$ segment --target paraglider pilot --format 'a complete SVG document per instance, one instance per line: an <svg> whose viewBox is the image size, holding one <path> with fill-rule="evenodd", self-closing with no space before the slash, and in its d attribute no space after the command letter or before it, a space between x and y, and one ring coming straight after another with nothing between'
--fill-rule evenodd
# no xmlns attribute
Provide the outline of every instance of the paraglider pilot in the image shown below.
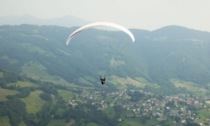
<svg viewBox="0 0 210 126"><path fill-rule="evenodd" d="M100 76L100 80L102 85L106 84L105 83L106 77L105 75L103 79L101 75Z"/></svg>

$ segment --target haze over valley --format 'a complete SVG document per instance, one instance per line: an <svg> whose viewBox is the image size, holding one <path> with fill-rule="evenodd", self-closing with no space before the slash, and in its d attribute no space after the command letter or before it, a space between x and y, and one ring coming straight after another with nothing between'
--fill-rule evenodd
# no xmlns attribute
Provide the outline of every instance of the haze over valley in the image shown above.
<svg viewBox="0 0 210 126"><path fill-rule="evenodd" d="M166 26L152 31L136 28L129 29L134 35L136 40L133 44L129 37L121 31L105 29L88 29L82 32L75 37L67 47L66 42L67 37L79 26L86 24L88 21L80 19L70 16L68 20L72 20L70 25L60 21L64 18L42 21L37 19L27 20L22 17L23 21L18 20L10 20L16 22L8 22L0 19L0 109L0 121L5 125L55 126L56 125L101 125L105 126L114 125L120 126L127 125L163 125L182 126L203 124L208 125L210 116L208 112L210 108L209 102L210 76L210 32L206 32L182 26L174 25ZM99 81L99 75L106 75L106 84L102 86ZM26 16L27 19L33 19L30 17Z"/></svg>

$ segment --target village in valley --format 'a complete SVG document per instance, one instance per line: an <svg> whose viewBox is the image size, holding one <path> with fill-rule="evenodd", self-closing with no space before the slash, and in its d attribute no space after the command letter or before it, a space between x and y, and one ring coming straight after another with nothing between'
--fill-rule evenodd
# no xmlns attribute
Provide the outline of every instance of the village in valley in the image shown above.
<svg viewBox="0 0 210 126"><path fill-rule="evenodd" d="M141 90L127 89L120 91L107 91L100 90L78 89L74 88L75 96L68 100L68 105L73 108L80 103L90 104L96 106L95 109L103 111L104 110L111 107L118 107L123 114L123 117L119 115L118 122L124 121L124 119L142 118L146 120L153 119L159 121L163 121L169 119L169 118L173 120L174 125L183 125L190 121L191 122L196 122L198 123L201 118L199 115L198 111L204 110L206 111L210 110L208 100L210 97L203 97L195 96L187 94L179 94L171 96L164 96L156 95L152 93ZM198 125L210 125L210 119L205 119Z"/></svg>

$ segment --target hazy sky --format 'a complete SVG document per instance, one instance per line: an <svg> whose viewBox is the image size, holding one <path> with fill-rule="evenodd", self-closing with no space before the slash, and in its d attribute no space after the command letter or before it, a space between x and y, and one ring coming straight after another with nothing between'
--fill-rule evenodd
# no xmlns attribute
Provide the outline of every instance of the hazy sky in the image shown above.
<svg viewBox="0 0 210 126"><path fill-rule="evenodd" d="M121 24L129 28L137 28L149 30L153 30L159 28L163 26L172 25L179 25L199 30L208 31L210 32L210 0L0 0L0 16L13 15L31 15L40 18L52 18L65 16L70 15L78 17L84 19L88 21L109 21Z"/></svg>

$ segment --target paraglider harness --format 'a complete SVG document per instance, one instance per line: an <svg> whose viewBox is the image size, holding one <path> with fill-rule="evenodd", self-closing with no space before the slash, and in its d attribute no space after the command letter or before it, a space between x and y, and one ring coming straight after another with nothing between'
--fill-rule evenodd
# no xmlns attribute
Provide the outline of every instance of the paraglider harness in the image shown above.
<svg viewBox="0 0 210 126"><path fill-rule="evenodd" d="M105 75L103 79L101 75L100 76L100 80L102 85L106 84L105 83L106 77Z"/></svg>

